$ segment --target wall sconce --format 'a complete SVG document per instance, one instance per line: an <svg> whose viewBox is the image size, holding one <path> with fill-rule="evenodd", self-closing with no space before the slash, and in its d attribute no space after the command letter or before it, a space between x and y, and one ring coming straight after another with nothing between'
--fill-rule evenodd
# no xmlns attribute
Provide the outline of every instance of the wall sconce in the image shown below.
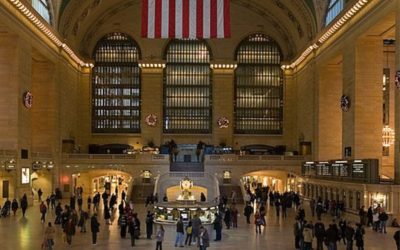
<svg viewBox="0 0 400 250"><path fill-rule="evenodd" d="M42 167L42 163L40 161L36 161L32 163L32 170L35 171L40 170Z"/></svg>

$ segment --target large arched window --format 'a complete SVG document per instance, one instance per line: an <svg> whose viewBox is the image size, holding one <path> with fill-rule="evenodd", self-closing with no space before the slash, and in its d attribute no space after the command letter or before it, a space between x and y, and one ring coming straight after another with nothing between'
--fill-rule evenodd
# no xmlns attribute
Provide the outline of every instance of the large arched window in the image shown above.
<svg viewBox="0 0 400 250"><path fill-rule="evenodd" d="M95 62L92 79L92 131L96 133L140 133L140 108L141 86L140 69L138 63L140 52L138 46L128 35L120 33L112 33L102 38L97 44L93 55Z"/></svg>
<svg viewBox="0 0 400 250"><path fill-rule="evenodd" d="M35 10L50 24L51 24L51 18L50 7L48 1L49 0L32 0L32 5Z"/></svg>
<svg viewBox="0 0 400 250"><path fill-rule="evenodd" d="M164 82L164 133L177 133L202 134L211 133L212 119L212 88L210 76L210 52L205 42L200 40L174 40L168 46L166 52L166 64Z"/></svg>
<svg viewBox="0 0 400 250"><path fill-rule="evenodd" d="M329 4L325 21L325 25L329 25L339 14L343 9L344 7L344 0L330 0Z"/></svg>
<svg viewBox="0 0 400 250"><path fill-rule="evenodd" d="M237 67L235 71L235 101L234 105L235 119L235 134L282 134L283 112L283 73L281 67L281 54L280 49L276 42L267 36L260 34L256 34L250 36L241 42L236 52Z"/></svg>

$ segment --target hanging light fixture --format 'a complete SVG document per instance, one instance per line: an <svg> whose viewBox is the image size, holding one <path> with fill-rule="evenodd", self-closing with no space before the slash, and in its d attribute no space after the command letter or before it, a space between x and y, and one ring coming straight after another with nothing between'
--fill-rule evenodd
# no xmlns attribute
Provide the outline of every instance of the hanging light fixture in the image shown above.
<svg viewBox="0 0 400 250"><path fill-rule="evenodd" d="M382 143L383 147L387 147L391 146L394 142L395 137L395 133L394 130L387 125L382 129Z"/></svg>

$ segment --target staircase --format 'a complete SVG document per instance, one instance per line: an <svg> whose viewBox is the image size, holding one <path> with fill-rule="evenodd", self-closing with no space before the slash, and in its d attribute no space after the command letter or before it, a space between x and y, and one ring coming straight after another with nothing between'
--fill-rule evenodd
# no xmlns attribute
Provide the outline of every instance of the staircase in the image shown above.
<svg viewBox="0 0 400 250"><path fill-rule="evenodd" d="M244 202L242 191L240 186L236 185L222 185L218 188L220 189L220 194L221 198L224 194L228 199L228 203L229 203L233 202L231 200L232 193L233 191L236 192L236 203L239 204L243 204Z"/></svg>
<svg viewBox="0 0 400 250"><path fill-rule="evenodd" d="M137 185L133 185L132 187L130 199L135 203L144 203L146 202L146 198L151 194L153 194L154 190L154 185L152 184L139 184Z"/></svg>

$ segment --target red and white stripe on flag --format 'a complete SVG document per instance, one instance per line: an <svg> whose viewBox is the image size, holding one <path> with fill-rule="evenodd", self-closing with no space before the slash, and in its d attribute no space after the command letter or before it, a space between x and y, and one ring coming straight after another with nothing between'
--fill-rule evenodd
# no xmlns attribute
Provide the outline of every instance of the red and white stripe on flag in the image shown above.
<svg viewBox="0 0 400 250"><path fill-rule="evenodd" d="M230 37L230 0L142 0L142 37L149 38L200 38L225 38Z"/></svg>

